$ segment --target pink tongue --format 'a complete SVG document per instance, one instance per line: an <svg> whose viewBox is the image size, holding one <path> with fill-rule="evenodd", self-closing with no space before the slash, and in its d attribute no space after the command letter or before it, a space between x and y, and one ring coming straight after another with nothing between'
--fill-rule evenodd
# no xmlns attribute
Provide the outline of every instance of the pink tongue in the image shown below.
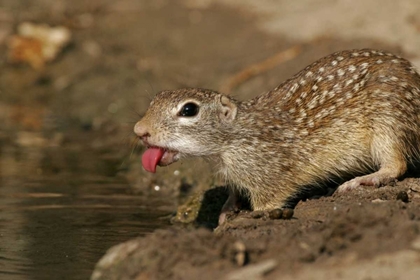
<svg viewBox="0 0 420 280"><path fill-rule="evenodd" d="M154 173L156 172L156 167L159 162L164 154L164 150L159 148L152 147L147 149L144 153L142 157L142 164L145 170L149 172Z"/></svg>

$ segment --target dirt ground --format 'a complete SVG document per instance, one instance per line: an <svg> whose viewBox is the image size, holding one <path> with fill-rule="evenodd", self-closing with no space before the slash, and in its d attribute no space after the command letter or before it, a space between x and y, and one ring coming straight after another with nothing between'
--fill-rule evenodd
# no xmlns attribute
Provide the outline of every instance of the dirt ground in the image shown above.
<svg viewBox="0 0 420 280"><path fill-rule="evenodd" d="M68 134L94 130L101 136L91 140L94 146L103 148L120 145L124 172L136 194L167 197L175 212L179 206L174 225L142 238L129 241L111 249L98 264L91 279L417 279L420 273L420 181L416 175L410 175L394 185L377 189L365 188L348 193L309 199L298 204L291 220L274 220L245 211L231 217L226 224L214 230L215 220L226 195L223 188L213 188L223 183L213 178L209 166L199 160L187 160L158 170L156 175L146 173L140 166L140 149L135 149L131 158L132 127L146 109L154 93L160 90L187 87L200 87L218 90L229 88L236 98L245 99L271 89L313 61L334 51L361 47L385 49L404 56L419 66L420 22L418 1L348 1L300 1L293 5L286 1L235 1L210 0L108 1L51 1L2 0L0 4L0 140L7 138L20 143L54 143ZM9 63L7 56L7 39L23 21L67 26L72 32L71 42L56 59L41 70L36 70L27 65ZM289 48L298 50L293 57L229 87L231 78L251 65L262 62Z"/></svg>

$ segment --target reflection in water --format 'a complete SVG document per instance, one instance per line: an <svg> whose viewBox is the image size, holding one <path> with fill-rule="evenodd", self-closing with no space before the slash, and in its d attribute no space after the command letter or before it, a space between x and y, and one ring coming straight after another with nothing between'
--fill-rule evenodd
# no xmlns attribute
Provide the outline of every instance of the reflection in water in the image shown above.
<svg viewBox="0 0 420 280"><path fill-rule="evenodd" d="M99 154L79 147L55 148L27 148L0 144L0 279L88 279L95 264L109 247L132 238L143 235L167 224L167 219L160 218L168 214L162 201L150 201L138 196L130 195L128 186L124 179L115 175L120 160L113 160L108 155L106 160Z"/></svg>

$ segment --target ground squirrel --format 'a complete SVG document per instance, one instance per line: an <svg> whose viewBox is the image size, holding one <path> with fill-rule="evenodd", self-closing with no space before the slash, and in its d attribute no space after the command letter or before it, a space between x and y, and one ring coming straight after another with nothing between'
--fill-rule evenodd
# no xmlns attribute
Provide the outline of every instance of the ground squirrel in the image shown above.
<svg viewBox="0 0 420 280"><path fill-rule="evenodd" d="M377 50L364 49L337 52L316 61L274 89L247 101L238 101L230 97L211 90L191 88L160 92L153 99L145 115L135 126L134 131L148 148L141 159L146 171L155 172L157 165L168 165L184 157L199 156L214 159L216 169L224 178L233 191L221 212L225 212L235 206L237 192L245 189L254 210L267 210L284 207L293 207L293 202L303 190L316 188L330 181L344 178L352 179L339 186L338 191L353 189L361 185L381 186L395 180L405 173L408 166L414 164L420 157L420 77L411 63L395 55Z"/></svg>

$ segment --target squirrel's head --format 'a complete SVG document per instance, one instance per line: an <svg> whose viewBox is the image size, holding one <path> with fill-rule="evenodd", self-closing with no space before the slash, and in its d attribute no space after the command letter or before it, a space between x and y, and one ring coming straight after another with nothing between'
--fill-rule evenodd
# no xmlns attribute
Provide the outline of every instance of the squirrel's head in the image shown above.
<svg viewBox="0 0 420 280"><path fill-rule="evenodd" d="M162 91L155 96L143 118L135 124L134 131L144 144L148 148L144 154L142 160L144 168L148 171L155 172L157 165L168 165L178 160L183 157L192 156L208 156L220 153L223 145L229 138L237 115L237 101L214 91L201 89L181 89L172 91Z"/></svg>

